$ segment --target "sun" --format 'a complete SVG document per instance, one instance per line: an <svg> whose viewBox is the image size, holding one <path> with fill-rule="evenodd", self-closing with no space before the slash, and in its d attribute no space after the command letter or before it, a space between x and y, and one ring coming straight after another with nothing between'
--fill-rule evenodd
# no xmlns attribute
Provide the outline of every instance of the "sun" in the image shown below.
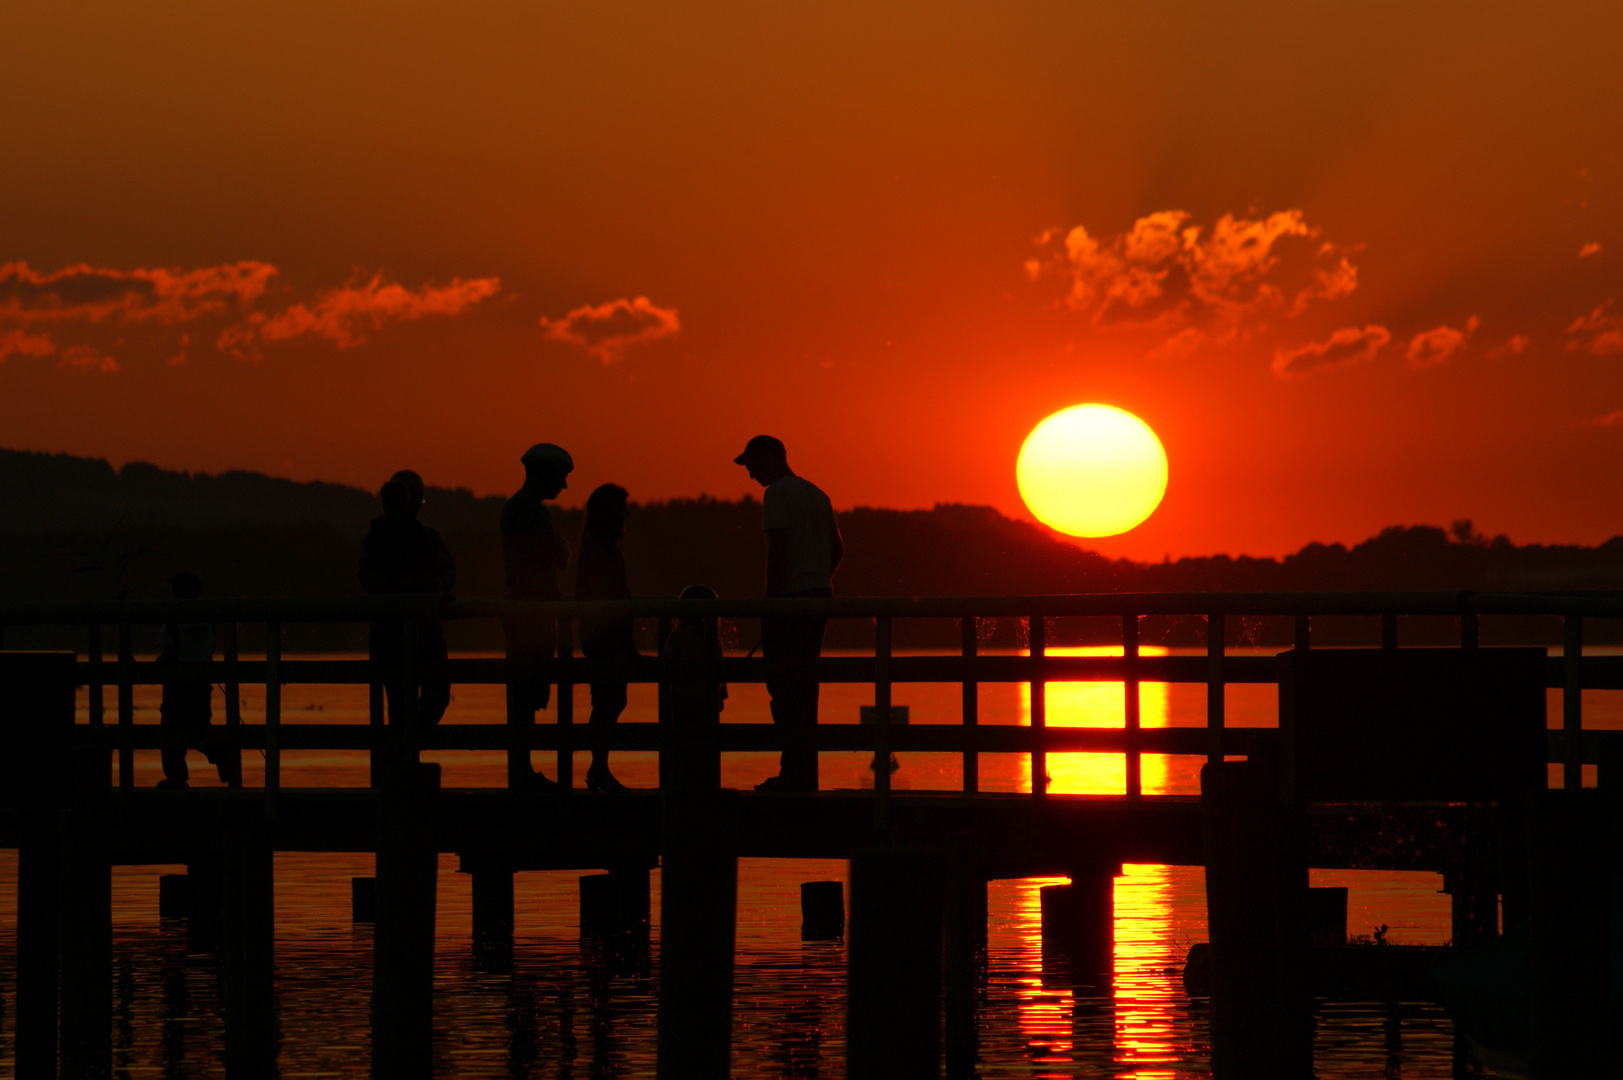
<svg viewBox="0 0 1623 1080"><path fill-rule="evenodd" d="M1079 537L1104 537L1128 531L1148 518L1164 496L1168 475L1167 455L1153 430L1139 418L1114 406L1090 403L1069 407L1042 420L1027 437L1019 454L1016 471L1019 490L1029 509L1040 521L1060 532Z"/></svg>

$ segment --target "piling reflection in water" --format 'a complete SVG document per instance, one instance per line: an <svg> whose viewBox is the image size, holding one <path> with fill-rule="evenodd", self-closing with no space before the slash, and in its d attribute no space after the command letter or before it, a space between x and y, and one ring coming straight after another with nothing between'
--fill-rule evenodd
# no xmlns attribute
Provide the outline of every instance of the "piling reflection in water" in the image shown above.
<svg viewBox="0 0 1623 1080"><path fill-rule="evenodd" d="M1114 887L1116 910L1112 978L1108 987L1077 983L1067 968L1044 957L1039 896L1041 887L1064 882L1064 878L1041 878L994 883L994 956L999 959L992 977L1014 992L1019 1034L1027 1060L1037 1067L1034 1076L1076 1076L1106 1070L1121 1076L1152 1078L1204 1073L1207 1050L1204 1010L1192 1007L1181 985L1181 964L1189 942L1205 937L1203 892L1199 868L1127 865Z"/></svg>

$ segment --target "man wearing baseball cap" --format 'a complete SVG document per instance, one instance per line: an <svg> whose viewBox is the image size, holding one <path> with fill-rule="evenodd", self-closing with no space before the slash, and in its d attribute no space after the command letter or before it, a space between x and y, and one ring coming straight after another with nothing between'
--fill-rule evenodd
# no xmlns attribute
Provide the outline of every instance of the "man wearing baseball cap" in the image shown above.
<svg viewBox="0 0 1623 1080"><path fill-rule="evenodd" d="M832 597L832 576L843 558L843 544L828 495L789 468L784 444L775 437L760 434L752 438L736 459L763 488L764 525L768 540L766 595L770 597ZM813 666L819 655L828 619L822 617L776 616L762 618L762 656L778 669L767 678L773 722L785 728L789 743L780 757L780 773L756 786L761 791L815 791L818 785L816 750L809 745L795 745L795 734L808 732L817 722L820 685Z"/></svg>
<svg viewBox="0 0 1623 1080"><path fill-rule="evenodd" d="M567 486L567 476L573 469L573 459L560 446L543 442L530 447L521 457L527 475L522 488L503 505L500 525L509 598L540 601L564 599L557 575L569 565L570 547L554 527L544 502L555 499ZM557 639L555 620L525 615L503 618L507 659L532 663L554 658ZM511 683L507 689L508 722L512 724L534 725L536 711L548 707L552 689L548 681L526 679ZM545 790L556 787L555 782L534 770L527 750L521 758L509 759L509 786L513 789Z"/></svg>

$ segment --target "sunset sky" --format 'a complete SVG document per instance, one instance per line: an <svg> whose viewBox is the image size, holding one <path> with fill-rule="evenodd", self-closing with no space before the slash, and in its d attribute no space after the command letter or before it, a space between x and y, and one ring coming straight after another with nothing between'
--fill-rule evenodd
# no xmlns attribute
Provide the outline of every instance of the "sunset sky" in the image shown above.
<svg viewBox="0 0 1623 1080"><path fill-rule="evenodd" d="M1023 436L1045 415L1081 401L1119 405L1155 428L1171 463L1165 503L1136 531L1089 546L1141 558L1210 553L1282 554L1312 540L1357 542L1385 526L1466 518L1519 542L1600 542L1623 529L1623 8L1615 4L1101 4L1045 4L7 4L0 14L0 446L374 485L406 465L436 484L506 493L522 480L518 454L537 440L564 444L578 463L566 502L611 479L642 500L755 490L733 459L751 434L772 432L839 507L985 503L1024 517L1013 470Z"/></svg>

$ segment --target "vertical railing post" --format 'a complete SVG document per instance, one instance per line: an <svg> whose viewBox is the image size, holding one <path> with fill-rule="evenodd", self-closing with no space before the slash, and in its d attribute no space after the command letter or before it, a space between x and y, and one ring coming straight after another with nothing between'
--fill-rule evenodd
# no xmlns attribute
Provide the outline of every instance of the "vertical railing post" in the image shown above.
<svg viewBox="0 0 1623 1080"><path fill-rule="evenodd" d="M87 717L89 725L99 727L104 725L104 674L102 625L99 620L88 624L88 642Z"/></svg>
<svg viewBox="0 0 1623 1080"><path fill-rule="evenodd" d="M227 739L223 752L231 764L229 787L242 788L242 751L240 674L238 668L240 654L238 624L233 618L224 624L224 646L223 653L226 666L224 688L224 696L226 713Z"/></svg>
<svg viewBox="0 0 1623 1080"><path fill-rule="evenodd" d="M1029 653L1031 660L1031 677L1028 685L1030 724L1034 732L1046 729L1046 682L1042 665L1046 649L1045 621L1041 614L1030 616L1028 624ZM1037 744L1030 755L1030 779L1031 793L1034 799L1041 800L1046 797L1048 784L1046 749Z"/></svg>
<svg viewBox="0 0 1623 1080"><path fill-rule="evenodd" d="M666 752L673 738L673 717L669 681L662 674L658 686L658 707L657 718L661 740L661 748L658 754L658 767L659 787L663 790L673 784L675 775L672 764L676 756ZM655 652L656 656L663 656L667 640L671 632L671 619L663 615L657 621L656 632L657 638Z"/></svg>
<svg viewBox="0 0 1623 1080"><path fill-rule="evenodd" d="M1479 647L1480 636L1479 619L1478 613L1473 610L1462 610L1460 617L1460 638L1461 647L1465 649L1474 649Z"/></svg>
<svg viewBox="0 0 1623 1080"><path fill-rule="evenodd" d="M570 670L573 651L574 621L570 618L559 618L557 654L560 663L557 687L557 720L560 730L560 744L557 753L557 777L559 788L566 792L573 788L573 738L574 708L572 675Z"/></svg>
<svg viewBox="0 0 1623 1080"><path fill-rule="evenodd" d="M1563 766L1563 787L1571 791L1582 787L1582 686L1581 667L1582 645L1582 616L1574 614L1564 615L1563 636L1563 727L1564 743Z"/></svg>
<svg viewBox="0 0 1623 1080"><path fill-rule="evenodd" d="M888 616L878 616L875 621L875 653L874 686L875 719L873 768L875 797L875 828L881 830L888 828L890 823L891 774L889 765L891 756L891 690L890 664L892 649L892 619Z"/></svg>
<svg viewBox="0 0 1623 1080"><path fill-rule="evenodd" d="M1306 651L1311 648L1311 617L1307 615L1299 615L1294 617L1294 626L1293 643L1295 650Z"/></svg>
<svg viewBox="0 0 1623 1080"><path fill-rule="evenodd" d="M1381 615L1381 649L1386 650L1396 650L1398 646L1398 627L1397 614L1393 612L1386 612Z"/></svg>
<svg viewBox="0 0 1623 1080"><path fill-rule="evenodd" d="M1225 622L1223 613L1208 613L1207 624L1207 707L1208 761L1214 763L1223 761L1223 732L1225 720L1225 693L1224 650Z"/></svg>
<svg viewBox="0 0 1623 1080"><path fill-rule="evenodd" d="M974 665L978 650L978 629L976 617L967 615L961 618L962 644L965 675L962 685L962 712L966 738L973 738L971 730L978 725L978 682L974 677ZM972 749L966 749L963 754L962 763L963 791L967 793L978 792L978 752Z"/></svg>
<svg viewBox="0 0 1623 1080"><path fill-rule="evenodd" d="M132 626L127 622L120 622L117 629L118 671L117 703L119 732L119 785L122 790L132 790L135 785L135 775L133 737L134 708L133 703L133 675Z"/></svg>
<svg viewBox="0 0 1623 1080"><path fill-rule="evenodd" d="M1140 750L1141 708L1139 673L1139 621L1137 615L1128 614L1122 616L1124 675L1126 761L1125 792L1128 799L1138 799L1142 794L1141 754Z"/></svg>
<svg viewBox="0 0 1623 1080"><path fill-rule="evenodd" d="M281 716L281 623L273 621L266 624L264 773L265 799L265 820L276 820L279 796L280 770L279 728Z"/></svg>
<svg viewBox="0 0 1623 1080"><path fill-rule="evenodd" d="M368 721L371 739L371 748L368 754L369 764L369 786L374 789L379 788L383 782L384 764L388 757L388 751L383 747L388 735L385 729L386 719L384 680L389 677L389 673L381 672L377 657L377 644L378 624L373 622L368 625L368 653L369 671L368 694Z"/></svg>

